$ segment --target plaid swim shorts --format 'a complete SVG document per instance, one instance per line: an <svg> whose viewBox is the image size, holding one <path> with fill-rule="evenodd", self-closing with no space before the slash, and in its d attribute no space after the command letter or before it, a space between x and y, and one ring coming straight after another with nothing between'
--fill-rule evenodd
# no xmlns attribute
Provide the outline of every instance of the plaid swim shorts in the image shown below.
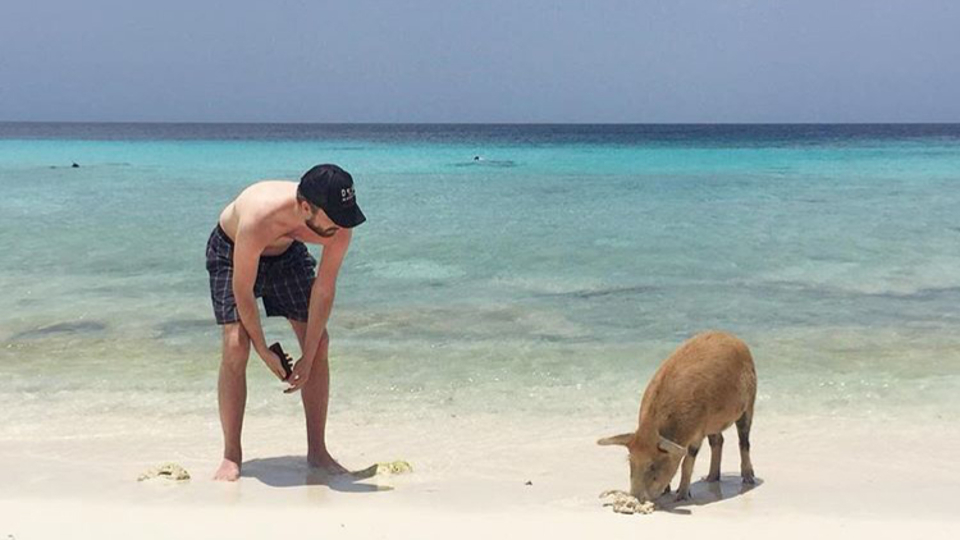
<svg viewBox="0 0 960 540"><path fill-rule="evenodd" d="M254 287L254 296L262 299L268 317L281 316L292 320L307 321L310 295L315 276L316 261L302 242L294 241L284 253L274 256L262 256L259 261L257 276ZM216 322L221 325L240 321L232 285L234 244L218 224L211 234L206 247L206 265L209 275L211 295Z"/></svg>

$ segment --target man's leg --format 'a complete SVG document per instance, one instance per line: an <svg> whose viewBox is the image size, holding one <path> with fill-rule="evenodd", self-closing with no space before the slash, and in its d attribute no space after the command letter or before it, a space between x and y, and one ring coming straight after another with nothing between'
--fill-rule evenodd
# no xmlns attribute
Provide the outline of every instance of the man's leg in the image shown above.
<svg viewBox="0 0 960 540"><path fill-rule="evenodd" d="M219 410L224 439L224 447L223 460L214 477L215 480L234 481L239 478L242 460L241 435L246 396L246 382L245 373L250 351L250 339L242 325L237 322L223 325L223 340L222 359L219 373L218 388Z"/></svg>
<svg viewBox="0 0 960 540"><path fill-rule="evenodd" d="M325 330L313 362L309 378L301 390L303 406L305 411L308 445L308 461L311 466L325 469L328 472L336 474L347 472L328 452L325 440L325 430L328 410L329 390L329 370L328 357L329 337ZM296 334L302 351L305 343L306 331L306 322L289 320Z"/></svg>

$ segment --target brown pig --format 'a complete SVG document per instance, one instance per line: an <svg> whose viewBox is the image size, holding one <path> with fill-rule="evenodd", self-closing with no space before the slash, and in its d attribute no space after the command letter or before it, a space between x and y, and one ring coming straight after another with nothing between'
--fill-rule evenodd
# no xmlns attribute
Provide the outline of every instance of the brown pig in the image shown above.
<svg viewBox="0 0 960 540"><path fill-rule="evenodd" d="M669 489L669 485L683 458L683 465L677 500L688 499L693 465L704 438L708 438L711 448L711 464L707 481L719 481L723 437L721 432L736 423L739 439L742 481L746 484L755 484L755 477L749 454L750 447L749 438L757 387L757 380L752 356L746 344L730 333L708 332L695 336L684 343L661 365L648 385L641 402L637 431L598 440L599 445L625 445L629 452L631 495L642 501L652 501Z"/></svg>

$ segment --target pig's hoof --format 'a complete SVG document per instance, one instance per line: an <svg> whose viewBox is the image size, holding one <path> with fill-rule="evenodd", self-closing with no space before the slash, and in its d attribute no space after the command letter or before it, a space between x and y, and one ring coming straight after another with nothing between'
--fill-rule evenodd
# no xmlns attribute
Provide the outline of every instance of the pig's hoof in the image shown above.
<svg viewBox="0 0 960 540"><path fill-rule="evenodd" d="M755 476L751 473L749 474L743 474L742 477L742 483L745 485L756 485L756 480Z"/></svg>
<svg viewBox="0 0 960 540"><path fill-rule="evenodd" d="M708 475L705 479L706 482L719 482L720 480L720 474L718 473L715 475Z"/></svg>
<svg viewBox="0 0 960 540"><path fill-rule="evenodd" d="M690 500L690 494L689 489L681 491L678 491L675 501L679 502L686 501Z"/></svg>

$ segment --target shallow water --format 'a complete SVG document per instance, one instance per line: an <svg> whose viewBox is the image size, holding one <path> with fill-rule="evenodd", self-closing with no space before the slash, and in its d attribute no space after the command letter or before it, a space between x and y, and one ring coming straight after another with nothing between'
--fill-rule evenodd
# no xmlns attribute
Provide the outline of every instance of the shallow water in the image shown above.
<svg viewBox="0 0 960 540"><path fill-rule="evenodd" d="M38 414L68 424L121 412L159 418L214 413L219 337L212 316L202 253L220 209L247 184L262 178L295 178L315 162L336 162L353 173L368 222L359 228L341 276L331 328L334 408L410 417L424 410L449 410L451 414L593 415L635 408L644 383L661 360L685 338L703 329L720 328L739 333L752 347L759 371L761 408L787 412L936 415L955 414L960 408L960 253L960 189L960 126L409 126L0 124L0 381L0 431L28 435ZM255 414L286 414L300 405L278 394L257 359L252 360L249 408ZM268 322L268 337L295 351L295 340L283 321Z"/></svg>

